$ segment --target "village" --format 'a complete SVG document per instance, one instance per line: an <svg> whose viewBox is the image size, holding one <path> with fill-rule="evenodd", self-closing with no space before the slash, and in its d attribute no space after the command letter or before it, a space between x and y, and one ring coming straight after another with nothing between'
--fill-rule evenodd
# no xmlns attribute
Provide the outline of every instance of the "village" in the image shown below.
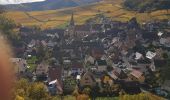
<svg viewBox="0 0 170 100"><path fill-rule="evenodd" d="M11 58L11 62L15 64L15 71L18 79L25 78L32 82L42 82L47 85L49 93L52 95L63 94L72 94L75 89L79 91L83 91L86 89L90 89L93 96L117 96L124 93L131 94L137 94L143 92L150 92L160 96L166 97L170 91L170 79L168 78L170 69L170 20L160 21L155 21L139 24L135 17L131 19L127 22L113 21L108 18L104 16L100 16L100 22L96 23L93 21L89 21L82 25L76 25L76 22L74 20L74 12L71 16L70 21L68 25L65 29L47 29L42 31L38 29L21 26L19 32L23 43L14 48L15 52L16 58Z"/></svg>

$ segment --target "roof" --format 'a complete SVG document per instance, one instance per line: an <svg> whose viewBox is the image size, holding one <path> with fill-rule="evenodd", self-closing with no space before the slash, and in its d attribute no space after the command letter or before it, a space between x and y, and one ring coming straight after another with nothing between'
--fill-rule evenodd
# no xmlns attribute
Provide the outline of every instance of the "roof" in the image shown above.
<svg viewBox="0 0 170 100"><path fill-rule="evenodd" d="M74 13L72 13L70 22L70 26L74 26L75 25L74 20Z"/></svg>
<svg viewBox="0 0 170 100"><path fill-rule="evenodd" d="M92 72L88 71L86 72L85 72L82 78L88 76L89 75L93 81L94 83L96 81L94 76Z"/></svg>
<svg viewBox="0 0 170 100"><path fill-rule="evenodd" d="M104 27L105 28L107 29L108 28L112 29L111 28L111 24L105 24Z"/></svg>
<svg viewBox="0 0 170 100"><path fill-rule="evenodd" d="M161 36L165 33L161 32L156 33L159 35L157 36Z"/></svg>
<svg viewBox="0 0 170 100"><path fill-rule="evenodd" d="M84 68L82 63L74 63L74 61L71 67L72 68L82 68L83 69Z"/></svg>
<svg viewBox="0 0 170 100"><path fill-rule="evenodd" d="M36 74L40 74L39 75L43 73L45 73L46 74L48 70L48 68L49 66L45 64L39 64L36 69Z"/></svg>
<svg viewBox="0 0 170 100"><path fill-rule="evenodd" d="M140 64L151 64L151 61L147 59L143 59L145 60L138 60L137 63Z"/></svg>
<svg viewBox="0 0 170 100"><path fill-rule="evenodd" d="M51 82L52 81L57 79L61 84L62 78L62 68L60 67L50 67L48 72L48 76Z"/></svg>
<svg viewBox="0 0 170 100"><path fill-rule="evenodd" d="M151 59L155 57L156 55L156 53L149 51L146 53L146 57L149 59Z"/></svg>
<svg viewBox="0 0 170 100"><path fill-rule="evenodd" d="M25 71L27 66L27 64L26 60L25 60L21 58L11 58L10 61L15 64L16 64L15 70L16 72Z"/></svg>
<svg viewBox="0 0 170 100"><path fill-rule="evenodd" d="M131 71L133 72L129 73L137 78L140 78L141 77L143 73L137 70L133 70Z"/></svg>
<svg viewBox="0 0 170 100"><path fill-rule="evenodd" d="M108 72L108 75L112 78L116 80L117 78L118 80L118 76L115 75L114 71L110 71L112 72Z"/></svg>
<svg viewBox="0 0 170 100"><path fill-rule="evenodd" d="M10 58L10 61L13 62L18 62L22 60L22 58Z"/></svg>
<svg viewBox="0 0 170 100"><path fill-rule="evenodd" d="M101 31L102 29L102 24L93 24L92 26L92 30L95 31Z"/></svg>
<svg viewBox="0 0 170 100"><path fill-rule="evenodd" d="M76 25L75 27L75 31L90 31L90 25Z"/></svg>
<svg viewBox="0 0 170 100"><path fill-rule="evenodd" d="M119 74L123 71L119 68L117 66L115 69L114 67L114 72L117 74Z"/></svg>
<svg viewBox="0 0 170 100"><path fill-rule="evenodd" d="M107 64L106 60L96 60L96 62L99 66L106 65L107 65Z"/></svg>
<svg viewBox="0 0 170 100"><path fill-rule="evenodd" d="M58 81L56 80L58 79L54 80L50 82L49 81L49 85L54 84Z"/></svg>
<svg viewBox="0 0 170 100"><path fill-rule="evenodd" d="M137 52L136 52L135 56L136 55L135 59L137 60L141 58L142 56L142 54Z"/></svg>

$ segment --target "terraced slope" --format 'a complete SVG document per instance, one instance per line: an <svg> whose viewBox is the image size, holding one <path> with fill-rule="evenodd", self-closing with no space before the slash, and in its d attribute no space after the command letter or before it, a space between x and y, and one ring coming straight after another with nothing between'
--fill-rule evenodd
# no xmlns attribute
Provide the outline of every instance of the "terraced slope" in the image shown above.
<svg viewBox="0 0 170 100"><path fill-rule="evenodd" d="M96 14L103 14L107 16L112 18L114 20L123 21L127 21L131 18L133 17L137 17L138 21L142 23L147 21L161 19L170 19L170 12L167 12L167 10L160 10L149 13L140 13L133 11L129 11L123 8L122 5L123 0L104 0L104 1L97 3L89 5L77 7L68 8L57 10L38 11L30 12L18 12L20 11L13 12L9 12L5 14L8 17L12 19L17 23L22 24L28 26L37 25L43 28L47 28L62 27L66 26L68 22L70 19L71 13L74 12L75 14L75 20L77 24L83 24L87 19L92 18L96 16Z"/></svg>

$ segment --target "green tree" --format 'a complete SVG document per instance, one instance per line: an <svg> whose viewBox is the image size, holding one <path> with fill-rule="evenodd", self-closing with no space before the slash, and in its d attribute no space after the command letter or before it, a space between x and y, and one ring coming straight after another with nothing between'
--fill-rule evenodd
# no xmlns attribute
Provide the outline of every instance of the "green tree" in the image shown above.
<svg viewBox="0 0 170 100"><path fill-rule="evenodd" d="M162 55L164 59L168 59L168 54L166 52L162 54Z"/></svg>

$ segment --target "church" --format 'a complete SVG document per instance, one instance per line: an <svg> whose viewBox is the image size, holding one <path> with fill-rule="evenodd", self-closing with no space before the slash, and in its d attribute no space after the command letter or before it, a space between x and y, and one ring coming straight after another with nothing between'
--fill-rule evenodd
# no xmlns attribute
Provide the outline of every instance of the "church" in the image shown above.
<svg viewBox="0 0 170 100"><path fill-rule="evenodd" d="M113 27L114 26L110 23L107 23L103 22L99 24L90 23L92 24L87 23L89 24L85 23L87 24L77 25L75 24L74 15L73 13L72 13L70 21L65 31L64 35L69 37L71 38L75 38L80 39L85 36L91 34L93 34L107 31L112 29Z"/></svg>
<svg viewBox="0 0 170 100"><path fill-rule="evenodd" d="M65 31L65 36L67 36L71 38L81 38L91 33L91 26L87 24L79 25L75 25L74 16L74 15L72 12L71 19L68 26Z"/></svg>

